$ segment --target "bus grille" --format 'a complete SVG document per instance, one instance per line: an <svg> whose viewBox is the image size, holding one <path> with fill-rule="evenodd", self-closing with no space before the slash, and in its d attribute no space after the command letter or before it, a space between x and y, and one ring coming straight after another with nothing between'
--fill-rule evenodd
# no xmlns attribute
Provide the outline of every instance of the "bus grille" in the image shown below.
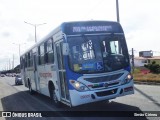
<svg viewBox="0 0 160 120"><path fill-rule="evenodd" d="M106 82L118 79L119 78L123 75L123 73L119 73L119 74L112 75L99 77L89 78L85 78L83 79L89 82L94 83Z"/></svg>
<svg viewBox="0 0 160 120"><path fill-rule="evenodd" d="M104 91L98 92L96 92L96 95L99 97L101 97L114 94L117 92L117 89L113 89L113 90Z"/></svg>

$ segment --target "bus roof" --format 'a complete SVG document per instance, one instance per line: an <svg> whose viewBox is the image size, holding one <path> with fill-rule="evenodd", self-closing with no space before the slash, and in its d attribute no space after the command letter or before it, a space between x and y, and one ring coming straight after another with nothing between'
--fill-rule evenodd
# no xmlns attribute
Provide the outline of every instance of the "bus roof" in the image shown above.
<svg viewBox="0 0 160 120"><path fill-rule="evenodd" d="M47 35L45 37L35 44L21 55L21 56L33 49L35 47L39 45L45 41L53 37L53 35L59 32L60 31L61 31L67 35L84 34L101 33L123 33L123 30L121 26L118 22L110 21L75 21L73 22L65 22L63 23L55 29L54 29Z"/></svg>

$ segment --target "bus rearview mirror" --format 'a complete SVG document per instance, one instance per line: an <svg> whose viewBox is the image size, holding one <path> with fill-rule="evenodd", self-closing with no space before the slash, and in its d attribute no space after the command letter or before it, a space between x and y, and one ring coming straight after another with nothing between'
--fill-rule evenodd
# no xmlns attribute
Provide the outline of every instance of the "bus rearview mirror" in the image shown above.
<svg viewBox="0 0 160 120"><path fill-rule="evenodd" d="M68 43L63 43L63 55L68 55L69 53L69 47Z"/></svg>

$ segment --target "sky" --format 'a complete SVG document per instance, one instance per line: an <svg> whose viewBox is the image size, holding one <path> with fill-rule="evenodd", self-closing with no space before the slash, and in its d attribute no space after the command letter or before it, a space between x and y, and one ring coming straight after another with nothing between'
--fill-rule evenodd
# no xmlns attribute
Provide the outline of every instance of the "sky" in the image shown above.
<svg viewBox="0 0 160 120"><path fill-rule="evenodd" d="M35 35L34 26L25 23L24 21L33 24L44 24L37 27L37 41L41 40L44 37L52 30L64 22L73 21L98 20L116 21L116 0L0 0L0 70L5 70L10 69L14 67L19 64L19 54L21 54L30 47L35 44ZM160 13L159 15L160 7L160 0L119 0L119 8L120 24L122 25L125 35L128 47L129 52L130 54L133 47L135 55L138 55L138 52L141 51L152 50L154 55L160 55ZM18 49L20 45L20 50Z"/></svg>

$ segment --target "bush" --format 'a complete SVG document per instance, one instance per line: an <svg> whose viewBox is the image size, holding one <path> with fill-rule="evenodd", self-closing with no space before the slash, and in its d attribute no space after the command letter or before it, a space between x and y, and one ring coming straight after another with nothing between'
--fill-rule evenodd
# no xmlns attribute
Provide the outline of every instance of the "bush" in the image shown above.
<svg viewBox="0 0 160 120"><path fill-rule="evenodd" d="M154 60L151 64L145 65L143 66L147 68L152 72L157 74L160 73L160 65L158 63L157 65L155 61Z"/></svg>
<svg viewBox="0 0 160 120"><path fill-rule="evenodd" d="M140 69L136 68L134 69L134 73L140 73Z"/></svg>

